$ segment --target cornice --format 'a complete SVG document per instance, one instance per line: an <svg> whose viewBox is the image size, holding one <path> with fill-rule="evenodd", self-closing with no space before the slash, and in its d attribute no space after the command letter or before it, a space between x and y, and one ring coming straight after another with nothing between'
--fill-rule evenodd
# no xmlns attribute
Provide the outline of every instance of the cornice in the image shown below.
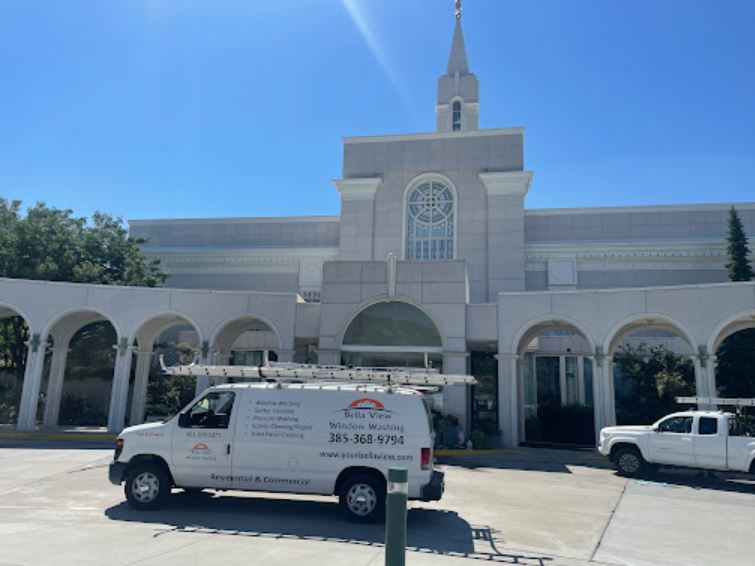
<svg viewBox="0 0 755 566"><path fill-rule="evenodd" d="M382 182L382 178L377 177L371 178L357 178L335 179L333 182L340 194L342 200L369 200L373 199L376 192Z"/></svg>
<svg viewBox="0 0 755 566"><path fill-rule="evenodd" d="M161 225L178 225L227 224L262 224L279 223L283 224L292 223L323 223L340 222L340 216L328 215L330 216L296 216L274 217L229 217L195 218L155 219L131 219L127 221L130 226Z"/></svg>
<svg viewBox="0 0 755 566"><path fill-rule="evenodd" d="M478 174L479 178L487 190L488 195L513 195L522 196L526 195L529 189L533 174L532 171L510 171L506 172L482 172Z"/></svg>
<svg viewBox="0 0 755 566"><path fill-rule="evenodd" d="M510 128L490 129L444 132L433 132L409 134L369 136L349 137L341 138L345 145L349 144L383 142L402 141L414 141L444 139L469 138L508 135L524 135L525 129L521 127L514 127Z"/></svg>
<svg viewBox="0 0 755 566"><path fill-rule="evenodd" d="M549 260L567 257L577 260L578 271L617 270L629 270L638 269L651 270L684 269L719 270L723 269L726 255L726 244L720 240L691 241L669 242L650 241L630 243L602 243L529 244L525 246L526 271L545 271Z"/></svg>
<svg viewBox="0 0 755 566"><path fill-rule="evenodd" d="M717 211L728 211L732 205L738 210L750 210L755 209L755 202L744 202L741 203L684 204L615 206L606 206L567 208L537 209L525 209L525 216L552 216L582 214L609 214L632 213L665 212L694 212Z"/></svg>
<svg viewBox="0 0 755 566"><path fill-rule="evenodd" d="M298 273L303 262L321 262L338 259L338 248L318 249L283 249L279 250L267 248L260 250L203 249L199 250L185 249L180 251L168 250L157 252L153 249L145 249L145 255L149 258L160 258L162 267L168 272L174 274L213 273Z"/></svg>

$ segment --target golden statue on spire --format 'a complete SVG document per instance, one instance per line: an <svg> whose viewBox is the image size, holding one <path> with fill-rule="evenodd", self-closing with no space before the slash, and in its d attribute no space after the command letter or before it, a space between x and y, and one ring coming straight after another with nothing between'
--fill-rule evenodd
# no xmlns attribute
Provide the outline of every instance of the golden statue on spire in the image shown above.
<svg viewBox="0 0 755 566"><path fill-rule="evenodd" d="M460 20L462 15L462 5L461 0L455 0L455 15L456 19Z"/></svg>

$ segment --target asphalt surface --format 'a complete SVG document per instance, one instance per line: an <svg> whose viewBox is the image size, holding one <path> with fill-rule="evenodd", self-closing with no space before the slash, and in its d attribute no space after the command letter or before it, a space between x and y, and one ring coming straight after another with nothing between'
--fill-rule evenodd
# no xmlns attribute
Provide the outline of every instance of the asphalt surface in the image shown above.
<svg viewBox="0 0 755 566"><path fill-rule="evenodd" d="M755 483L744 476L707 477L690 471L663 472L650 481L626 480L616 476L596 454L563 450L517 449L490 455L446 458L447 491L442 502L411 504L407 565L475 565L483 561L505 564L557 566L592 564L672 565L750 565L755 554ZM384 529L379 525L356 525L343 520L334 498L268 495L234 492L188 495L176 489L167 509L154 512L135 512L124 502L122 489L107 482L107 467L112 451L90 444L74 448L70 444L0 441L0 566L181 565L197 563L346 566L383 564Z"/></svg>

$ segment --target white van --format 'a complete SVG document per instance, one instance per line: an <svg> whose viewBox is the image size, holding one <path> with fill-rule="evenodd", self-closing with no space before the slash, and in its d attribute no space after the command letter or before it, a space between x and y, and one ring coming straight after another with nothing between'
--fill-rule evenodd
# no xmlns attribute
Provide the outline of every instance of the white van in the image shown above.
<svg viewBox="0 0 755 566"><path fill-rule="evenodd" d="M246 490L339 496L341 506L351 519L367 522L376 519L383 512L388 470L392 467L405 467L409 473L409 498L429 501L441 499L444 488L443 473L433 469L433 440L432 419L422 393L415 389L395 386L346 384L238 383L211 387L178 415L164 422L144 424L127 428L118 436L114 460L109 469L110 481L115 484L125 483L125 498L137 509L154 509L165 503L173 486L186 489Z"/></svg>

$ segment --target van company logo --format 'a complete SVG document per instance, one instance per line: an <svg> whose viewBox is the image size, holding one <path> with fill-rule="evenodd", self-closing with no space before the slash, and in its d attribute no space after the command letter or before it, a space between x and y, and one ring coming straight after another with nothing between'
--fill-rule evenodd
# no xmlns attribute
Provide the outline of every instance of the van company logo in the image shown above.
<svg viewBox="0 0 755 566"><path fill-rule="evenodd" d="M369 398L361 398L350 403L346 410L377 410L384 411L385 409L384 404L377 400Z"/></svg>
<svg viewBox="0 0 755 566"><path fill-rule="evenodd" d="M347 407L335 412L342 412L346 418L363 419L390 419L394 411L386 409L384 404L378 400L368 397L364 397L356 400L350 403Z"/></svg>
<svg viewBox="0 0 755 566"><path fill-rule="evenodd" d="M207 455L211 454L211 450L209 449L208 445L202 442L200 442L195 444L191 450L192 453L195 454Z"/></svg>

